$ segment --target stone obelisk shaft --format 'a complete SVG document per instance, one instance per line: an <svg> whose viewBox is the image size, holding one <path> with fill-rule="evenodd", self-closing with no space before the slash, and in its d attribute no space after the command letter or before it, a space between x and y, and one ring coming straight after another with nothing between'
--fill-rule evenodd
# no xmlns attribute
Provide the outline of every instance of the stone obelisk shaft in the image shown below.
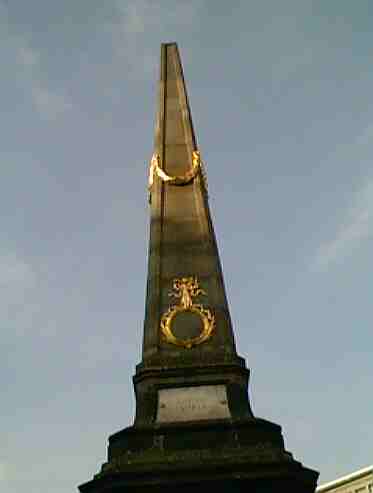
<svg viewBox="0 0 373 493"><path fill-rule="evenodd" d="M143 349L143 366L150 366L179 364L178 358L182 352L186 363L198 365L202 359L214 362L230 361L237 362L233 334L215 237L211 221L203 172L199 171L195 179L182 186L173 186L156 175L151 189L151 213L149 263ZM164 44L161 50L161 72L159 90L159 98L155 137L155 156L159 156L159 166L167 176L185 176L192 168L193 151L198 151L180 59L176 44ZM170 304L169 294L174 279L196 275L206 294L203 298L203 303L210 307L215 316L216 324L214 335L209 341L187 353L183 348L178 348L163 341L159 329L160 318Z"/></svg>

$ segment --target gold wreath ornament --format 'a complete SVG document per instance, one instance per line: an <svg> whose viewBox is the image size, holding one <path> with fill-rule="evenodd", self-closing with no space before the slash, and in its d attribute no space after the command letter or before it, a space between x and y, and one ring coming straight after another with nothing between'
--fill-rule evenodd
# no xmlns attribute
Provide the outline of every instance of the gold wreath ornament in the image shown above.
<svg viewBox="0 0 373 493"><path fill-rule="evenodd" d="M159 155L155 154L152 157L149 171L149 175L148 188L150 189L154 182L154 176L158 176L163 182L168 183L172 185L185 185L192 181L196 176L201 167L201 162L200 155L199 151L192 151L192 166L184 175L178 176L170 176L161 168L160 163L160 159Z"/></svg>
<svg viewBox="0 0 373 493"><path fill-rule="evenodd" d="M173 291L168 295L180 299L180 303L169 307L167 311L162 315L161 319L160 328L163 336L166 342L189 349L206 341L211 337L215 326L215 318L209 309L205 308L202 304L197 304L193 303L193 298L197 296L207 294L200 287L196 277L185 277L173 279ZM198 336L190 338L180 339L175 336L172 330L172 325L177 314L183 312L188 312L197 314L200 318L202 322L202 329Z"/></svg>

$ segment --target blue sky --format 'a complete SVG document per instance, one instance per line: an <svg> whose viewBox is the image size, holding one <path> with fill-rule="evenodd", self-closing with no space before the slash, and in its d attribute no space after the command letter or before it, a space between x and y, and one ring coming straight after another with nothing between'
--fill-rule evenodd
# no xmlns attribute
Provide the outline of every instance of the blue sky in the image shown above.
<svg viewBox="0 0 373 493"><path fill-rule="evenodd" d="M303 0L219 1L120 0L46 1L0 0L1 117L0 176L0 306L1 310L0 381L2 390L0 477L2 493L68 493L93 476L106 457L106 439L112 433L132 423L135 406L131 378L140 359L148 242L147 168L152 153L160 47L161 42L177 41L181 52L197 138L208 172L210 200L239 351L251 369L251 399L255 414L282 424L287 448L306 465L321 471L321 483L372 463L372 354L373 111L372 98L373 76L373 3L368 0Z"/></svg>

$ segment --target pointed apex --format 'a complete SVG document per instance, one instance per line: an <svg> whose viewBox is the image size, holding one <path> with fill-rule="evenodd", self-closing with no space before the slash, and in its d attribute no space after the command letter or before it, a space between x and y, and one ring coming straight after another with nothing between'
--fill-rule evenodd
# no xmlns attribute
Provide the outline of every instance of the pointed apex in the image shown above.
<svg viewBox="0 0 373 493"><path fill-rule="evenodd" d="M177 43L175 42L165 42L167 43L162 43L161 47L166 46L164 47L175 46L177 49Z"/></svg>
<svg viewBox="0 0 373 493"><path fill-rule="evenodd" d="M161 64L159 90L158 115L155 136L155 153L159 155L165 171L172 175L183 175L191 166L192 153L196 148L196 141L193 128L192 120L180 57L177 45L176 43L166 43L161 45Z"/></svg>

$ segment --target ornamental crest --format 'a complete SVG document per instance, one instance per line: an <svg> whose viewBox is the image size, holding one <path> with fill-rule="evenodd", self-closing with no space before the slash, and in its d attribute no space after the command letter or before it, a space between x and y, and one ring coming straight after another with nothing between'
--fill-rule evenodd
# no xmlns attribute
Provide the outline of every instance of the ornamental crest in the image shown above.
<svg viewBox="0 0 373 493"><path fill-rule="evenodd" d="M162 316L160 326L161 332L164 338L168 343L184 347L189 349L204 342L210 338L213 332L215 324L215 318L209 309L200 304L195 304L193 298L202 295L206 295L206 293L199 285L197 277L185 277L181 278L175 278L173 282L173 289L168 296L177 298L180 300L179 304L172 305L168 309ZM200 317L202 324L200 334L195 337L182 339L176 337L172 330L172 325L175 318L180 312L190 312L196 314Z"/></svg>

